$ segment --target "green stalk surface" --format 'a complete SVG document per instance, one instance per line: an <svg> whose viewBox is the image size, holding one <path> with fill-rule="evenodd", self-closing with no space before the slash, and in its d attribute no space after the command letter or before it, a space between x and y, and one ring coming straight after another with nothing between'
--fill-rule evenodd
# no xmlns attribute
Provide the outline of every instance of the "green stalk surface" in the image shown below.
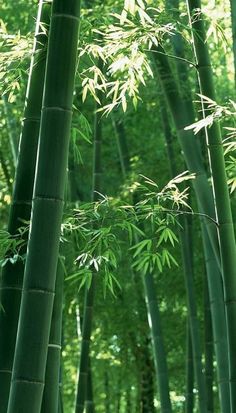
<svg viewBox="0 0 236 413"><path fill-rule="evenodd" d="M176 131L184 156L188 169L192 172L197 174L196 178L193 183L198 203L199 211L210 216L214 216L214 211L213 198L204 167L202 157L199 150L199 146L192 132L184 130L184 126L192 124L195 120L189 113L193 113L192 109L187 111L186 106L183 101L170 66L166 55L159 54L155 54L161 85L163 89L168 107L170 111ZM213 329L217 366L217 372L222 413L229 413L229 390L228 361L227 354L225 350L227 344L226 323L225 319L224 300L221 280L220 263L220 259L217 236L215 225L206 218L201 224L203 240L204 252L208 280ZM165 133L169 133L170 127Z"/></svg>
<svg viewBox="0 0 236 413"><path fill-rule="evenodd" d="M214 195L214 199L217 221L217 225L223 273L223 279L227 326L229 361L229 375L230 389L231 413L236 413L236 356L235 352L236 344L236 337L235 333L236 327L236 250L234 230L232 219L232 215L225 166L223 148L220 128L218 123L214 123L211 128L205 130L206 136L206 142L208 150L208 157L212 176L212 180ZM214 86L212 68L206 40L204 21L199 10L201 10L201 2L198 0L187 0L190 23L192 27L192 31L194 44L194 51L198 69L199 82L201 94L215 101L216 97ZM197 9L194 20L190 19L194 14ZM203 103L203 115L205 109Z"/></svg>
<svg viewBox="0 0 236 413"><path fill-rule="evenodd" d="M46 53L47 34L42 32L40 24L49 25L50 5L40 0L35 33L35 37L28 82L20 142L18 159L13 193L8 226L8 231L12 236L19 235L18 230L24 225L23 222L30 220L35 169L38 144L39 128L41 113L43 89L45 73ZM7 408L15 346L18 321L20 306L24 268L24 262L19 259L14 265L9 260L3 269L0 291L0 301L3 309L0 312L0 413L6 413ZM26 246L19 251L23 256L26 252Z"/></svg>
<svg viewBox="0 0 236 413"><path fill-rule="evenodd" d="M144 282L147 305L149 316L149 320L150 328L152 336L153 343L154 357L156 367L161 410L159 410L163 413L171 413L172 409L170 400L169 389L168 372L165 352L161 328L161 321L158 303L157 300L154 281L152 274L147 273L144 277Z"/></svg>
<svg viewBox="0 0 236 413"><path fill-rule="evenodd" d="M233 43L233 49L234 63L235 81L235 86L236 84L236 4L235 0L230 0L231 12L232 31Z"/></svg>
<svg viewBox="0 0 236 413"><path fill-rule="evenodd" d="M214 398L213 389L214 378L213 355L213 337L212 324L211 311L209 299L209 294L207 280L205 280L204 303L204 308L205 342L205 369L206 387L207 409L207 413L214 413Z"/></svg>
<svg viewBox="0 0 236 413"><path fill-rule="evenodd" d="M76 65L80 4L78 0L65 1L61 0L54 0L52 12L47 61L42 113L40 127L39 147L32 206L32 215L21 306L8 408L7 413L39 413L41 408L50 329L54 295L56 272L58 257L60 230L62 220L64 191L68 156L68 148L71 123L73 94Z"/></svg>
<svg viewBox="0 0 236 413"><path fill-rule="evenodd" d="M194 405L194 395L193 391L194 385L194 372L193 355L192 342L190 329L189 324L189 319L187 322L187 339L186 366L186 383L185 404L185 413L193 413Z"/></svg>
<svg viewBox="0 0 236 413"><path fill-rule="evenodd" d="M61 366L61 350L62 328L62 313L63 295L64 273L64 267L59 257L57 268L56 280L55 289L55 295L54 299L52 316L48 349L46 369L45 378L45 383L42 402L41 413L58 413L59 397L60 368Z"/></svg>
<svg viewBox="0 0 236 413"><path fill-rule="evenodd" d="M155 286L153 274L149 273L143 277L145 293L145 297L150 328L152 336L154 358L155 362L155 367L161 406L161 412L166 413L171 413L172 410L169 393L169 382L167 364L161 327L161 322L158 303L155 291ZM127 166L130 170L130 163L129 159L124 151L128 147L126 139L125 133L119 134L117 130L118 140L118 147L121 163L123 165L125 174L127 173ZM124 142L121 144L121 139ZM136 242L138 242L137 238Z"/></svg>
<svg viewBox="0 0 236 413"><path fill-rule="evenodd" d="M89 358L90 341L91 337L93 313L95 289L96 289L96 274L92 272L92 277L90 287L86 289L85 293L82 328L82 338L80 360L78 381L77 388L75 412L78 413L83 413L85 401L86 400L88 380ZM99 193L101 190L101 175L102 171L101 158L102 130L101 115L96 110L95 115L94 127L93 166L93 173L92 196L92 201L96 201L99 197Z"/></svg>

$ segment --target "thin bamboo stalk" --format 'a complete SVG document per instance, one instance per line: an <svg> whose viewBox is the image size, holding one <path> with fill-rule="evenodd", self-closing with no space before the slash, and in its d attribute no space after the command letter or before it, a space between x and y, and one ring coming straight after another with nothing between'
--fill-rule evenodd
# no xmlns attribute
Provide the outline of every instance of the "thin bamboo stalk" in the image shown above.
<svg viewBox="0 0 236 413"><path fill-rule="evenodd" d="M12 236L17 234L24 221L29 221L30 219L34 178L38 143L39 127L41 112L44 79L45 73L47 33L43 33L40 25L48 26L49 22L50 11L51 7L46 3L41 0L39 6L35 34L34 44L27 89L19 151L13 194L8 226L8 230ZM4 311L0 311L0 412L5 413L7 409L8 398L11 378L19 313L21 297L24 268L24 261L18 260L14 265L9 261L3 269L1 282L0 299ZM21 251L22 256L27 251L25 246Z"/></svg>
<svg viewBox="0 0 236 413"><path fill-rule="evenodd" d="M14 121L10 112L9 107L9 103L5 94L4 94L2 98L3 98L3 102L4 110L6 117L7 126L9 137L10 144L12 155L14 167L16 167L17 162L18 150L18 146L16 134Z"/></svg>
<svg viewBox="0 0 236 413"><path fill-rule="evenodd" d="M204 303L205 337L205 369L206 387L207 413L214 413L214 398L213 389L214 378L213 355L213 335L212 326L211 311L209 299L209 294L207 280L205 280Z"/></svg>
<svg viewBox="0 0 236 413"><path fill-rule="evenodd" d="M191 217L188 216L189 223L186 218L181 221L183 230L181 232L181 244L182 258L184 269L185 280L187 295L187 303L189 320L189 324L191 333L193 354L193 359L197 385L198 389L199 412L203 413L207 413L206 406L206 399L205 378L203 374L203 370L201 350L201 344L199 324L197 316L196 301L194 286L193 263L193 258L192 249L193 241L191 232L191 220L190 222ZM190 244L191 246L191 252L190 249Z"/></svg>
<svg viewBox="0 0 236 413"><path fill-rule="evenodd" d="M220 129L218 123L214 123L211 128L205 131L206 135L206 142L208 150L208 157L212 176L212 180L217 221L217 226L220 248L225 301L228 339L229 365L230 398L231 402L231 413L236 412L236 358L235 354L236 342L235 330L236 326L236 248L234 230L232 219L232 214L226 175L222 142ZM198 0L187 0L187 4L189 15L189 20L191 25L194 44L194 52L198 69L199 82L201 94L206 96L212 100L216 100L211 63L206 40L204 21L199 10L201 10L201 2ZM202 108L205 117L205 108L203 103ZM190 17L194 15L194 20Z"/></svg>
<svg viewBox="0 0 236 413"><path fill-rule="evenodd" d="M63 208L63 202L68 156L68 148L71 122L73 93L76 63L79 22L80 4L78 0L67 2L60 0L54 0L52 12L48 51L42 114L40 126L40 133L36 175L33 196L32 216L29 241L17 338L8 408L7 413L14 413L20 411L27 413L39 413L41 408L51 320L59 245L60 230Z"/></svg>
<svg viewBox="0 0 236 413"><path fill-rule="evenodd" d="M232 28L233 46L234 66L235 76L235 85L236 83L236 4L234 0L230 0L231 10L231 14Z"/></svg>
<svg viewBox="0 0 236 413"><path fill-rule="evenodd" d="M76 399L75 412L79 413L83 412L87 391L89 361L89 354L92 325L94 301L96 286L96 274L93 272L90 287L85 292L83 319L82 328L82 338L80 360ZM93 173L92 196L92 201L96 201L98 199L101 188L101 175L102 171L101 156L102 130L101 113L96 111L95 113L94 128L94 142L93 165Z"/></svg>
<svg viewBox="0 0 236 413"><path fill-rule="evenodd" d="M59 388L61 360L61 351L62 329L62 313L63 295L64 273L64 267L60 259L58 261L56 278L55 293L50 331L50 334L48 348L47 361L45 377L45 384L44 388L42 404L41 409L41 413L58 413L59 397Z"/></svg>
<svg viewBox="0 0 236 413"><path fill-rule="evenodd" d="M167 413L171 413L172 409L170 400L169 389L169 384L167 364L161 328L161 322L158 303L155 293L155 285L153 275L152 273L149 273L143 277L143 281L145 293L145 298L147 309L149 315L148 319L151 332L152 336L154 359L155 359L155 367L158 386L158 390L160 395L161 411ZM125 154L124 149L128 147L125 134L124 133L118 138L123 140L123 144L119 145L119 139L118 141L118 146L121 163L124 167L129 167L130 162L128 157L124 163ZM150 412L150 405L148 408ZM154 405L152 405L152 406L154 410ZM127 171L125 169L125 174Z"/></svg>
<svg viewBox="0 0 236 413"><path fill-rule="evenodd" d="M193 391L194 383L194 372L193 355L192 342L190 329L189 325L189 321L188 319L187 326L187 344L186 349L187 347L186 362L186 383L185 404L185 413L193 413L194 405L194 395Z"/></svg>
<svg viewBox="0 0 236 413"><path fill-rule="evenodd" d="M161 328L161 321L158 303L157 302L154 280L152 274L146 274L144 277L144 281L146 300L149 316L149 323L152 336L154 353L154 358L156 367L158 384L160 398L161 410L162 413L171 413L172 410L169 392L168 372L165 352Z"/></svg>
<svg viewBox="0 0 236 413"><path fill-rule="evenodd" d="M0 162L1 166L4 176L9 192L11 192L12 188L12 184L10 175L7 164L6 163L2 150L0 148Z"/></svg>

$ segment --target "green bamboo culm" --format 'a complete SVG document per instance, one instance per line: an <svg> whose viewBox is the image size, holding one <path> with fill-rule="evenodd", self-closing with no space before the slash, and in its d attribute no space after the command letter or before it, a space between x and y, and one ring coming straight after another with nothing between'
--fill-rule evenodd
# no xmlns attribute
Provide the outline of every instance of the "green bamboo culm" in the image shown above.
<svg viewBox="0 0 236 413"><path fill-rule="evenodd" d="M220 129L218 123L214 123L206 132L206 142L208 150L208 156L211 172L217 221L217 225L223 273L223 281L226 312L229 360L229 375L230 389L231 413L236 413L236 356L235 352L236 344L236 337L235 333L236 325L236 250L235 239L231 208L225 168L224 156ZM192 32L194 44L194 51L197 64L199 82L201 94L215 101L216 100L211 63L207 44L203 17L199 12L202 3L198 0L187 0L187 4L190 24L192 25ZM202 107L204 116L205 116L204 110L206 109L203 103Z"/></svg>
<svg viewBox="0 0 236 413"><path fill-rule="evenodd" d="M180 240L181 242L181 248L184 271L185 281L187 296L187 303L189 322L189 326L191 334L191 341L192 347L194 368L198 392L199 413L207 413L206 405L206 401L205 378L203 372L200 332L199 323L197 316L196 300L194 284L193 263L192 244L193 246L192 227L192 216L181 217L180 222L182 226L181 236Z"/></svg>
<svg viewBox="0 0 236 413"><path fill-rule="evenodd" d="M73 94L76 65L77 47L79 23L80 1L76 0L67 1L61 0L54 0L53 3L46 70L45 85L40 130L39 147L32 207L32 215L21 306L9 401L7 413L23 412L28 413L40 413L43 393L45 372L54 294L61 222L62 218L64 192L68 154L68 147L71 123Z"/></svg>
<svg viewBox="0 0 236 413"><path fill-rule="evenodd" d="M230 0L231 10L231 15L232 27L233 45L233 50L234 62L235 86L236 84L236 3L234 0Z"/></svg>
<svg viewBox="0 0 236 413"><path fill-rule="evenodd" d="M46 59L47 29L49 23L51 7L49 3L41 0L39 3L38 14L36 24L35 37L28 82L20 142L18 159L15 177L15 181L13 193L8 226L8 230L12 236L17 234L19 228L23 226L23 221L29 221L30 219L35 168L38 144L39 129L41 112ZM0 413L6 413L10 386L18 321L20 306L22 286L24 270L24 261L18 260L14 265L9 260L3 269L0 291L0 300L2 307L0 313ZM26 246L20 250L20 254L24 255L26 252Z"/></svg>
<svg viewBox="0 0 236 413"><path fill-rule="evenodd" d="M82 338L80 359L77 389L75 407L75 413L83 413L87 393L88 381L89 359L90 342L92 329L93 310L94 304L94 298L96 287L96 274L93 272L90 286L86 289L85 293L82 328ZM96 201L99 197L99 193L101 190L101 175L102 171L101 166L102 127L101 116L100 112L95 111L94 128L93 160L93 171L92 194L92 202ZM101 67L101 62L98 63ZM98 109L97 105L95 109Z"/></svg>
<svg viewBox="0 0 236 413"><path fill-rule="evenodd" d="M61 260L64 258L60 257L58 261L56 278L55 291L55 295L54 299L52 316L48 349L46 369L45 378L45 383L42 402L41 413L58 413L59 399L59 390L61 359L61 350L62 328L62 317L63 295L64 273L64 266Z"/></svg>
<svg viewBox="0 0 236 413"><path fill-rule="evenodd" d="M181 228L179 231L179 235L183 267L183 273L185 282L187 302L189 327L191 336L191 347L193 358L194 369L196 378L196 382L198 390L199 412L206 413L206 403L205 380L203 372L201 346L199 322L197 315L197 308L194 281L194 272L193 247L192 224L192 217L188 215L187 216L183 216L179 217L179 223L181 224ZM170 126L167 115L163 110L161 114L166 144L170 167L171 175L173 177L177 175L177 171L174 154L173 145L173 139Z"/></svg>
<svg viewBox="0 0 236 413"><path fill-rule="evenodd" d="M11 152L12 155L14 168L16 167L18 152L18 145L17 138L15 130L16 126L14 120L13 114L11 112L9 107L9 103L6 96L5 93L2 97L3 101L3 105L6 118L7 128L9 137Z"/></svg>
<svg viewBox="0 0 236 413"><path fill-rule="evenodd" d="M204 308L205 342L205 370L206 386L207 408L207 413L214 413L214 402L213 385L214 381L213 352L213 337L212 324L211 311L209 299L209 295L207 279L205 278L204 301Z"/></svg>
<svg viewBox="0 0 236 413"><path fill-rule="evenodd" d="M172 116L177 136L179 140L188 169L192 172L196 173L196 178L193 183L197 198L199 211L210 216L214 216L214 208L212 192L210 188L200 152L195 138L192 132L184 130L185 126L193 123L196 120L191 116L192 110L186 110L186 106L183 101L166 55L164 54L155 53L155 60L157 67L161 85L163 89L168 108ZM221 268L220 257L218 247L218 239L216 229L214 224L208 220L204 220L201 225L204 249L204 253L207 272L212 319L215 348L217 364L217 372L219 389L222 413L229 413L229 389L228 358L225 349L227 345L227 339L225 313L223 292L221 278Z"/></svg>
<svg viewBox="0 0 236 413"><path fill-rule="evenodd" d="M172 410L169 392L168 370L167 367L166 358L161 328L161 320L159 308L156 295L154 282L153 275L148 273L144 277L145 294L147 307L149 316L150 330L151 330L153 345L154 357L157 374L158 386L160 399L161 411L163 413L171 413Z"/></svg>
<svg viewBox="0 0 236 413"><path fill-rule="evenodd" d="M192 342L190 329L189 324L189 320L187 320L187 331L186 360L186 383L185 404L185 413L193 413L194 405L194 395L193 391L194 385L194 372L193 355Z"/></svg>
<svg viewBox="0 0 236 413"><path fill-rule="evenodd" d="M86 413L95 413L94 403L93 398L93 390L92 373L90 363L90 358L89 360L88 376L87 383L86 401L85 405L86 409Z"/></svg>
<svg viewBox="0 0 236 413"><path fill-rule="evenodd" d="M145 293L145 298L150 329L152 337L152 341L155 364L155 369L158 387L158 391L160 395L161 412L171 413L172 409L169 392L169 381L167 363L162 332L161 325L161 320L158 301L155 292L155 285L154 278L152 273L143 276L143 282ZM124 127L118 129L116 122L114 126L117 137L117 144L121 167L124 171L123 175L126 176L130 169L130 160L127 155L128 149L127 141ZM154 408L153 401L151 407L148 399L147 407L143 402L144 410L150 411ZM138 285L136 281L136 288L138 292ZM138 243L138 238L136 237L135 242ZM150 372L148 372L148 377L151 377Z"/></svg>

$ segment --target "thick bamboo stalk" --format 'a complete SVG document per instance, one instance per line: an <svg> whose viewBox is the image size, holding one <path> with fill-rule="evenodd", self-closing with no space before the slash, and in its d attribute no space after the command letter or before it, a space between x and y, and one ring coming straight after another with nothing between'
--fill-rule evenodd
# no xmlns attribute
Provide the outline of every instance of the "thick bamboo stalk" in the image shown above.
<svg viewBox="0 0 236 413"><path fill-rule="evenodd" d="M95 413L94 403L93 398L93 390L92 373L90 363L90 359L89 361L88 378L87 384L86 401L85 405L86 407L86 413Z"/></svg>
<svg viewBox="0 0 236 413"><path fill-rule="evenodd" d="M26 101L24 111L24 116L20 141L18 161L16 171L13 194L8 226L8 230L12 236L17 234L19 228L23 225L23 221L29 221L31 211L32 197L38 142L39 128L45 71L47 34L42 32L41 23L45 26L49 24L50 8L49 4L40 1L36 26L33 52L26 95ZM20 306L24 267L24 261L18 260L14 265L9 261L3 269L0 294L0 301L4 310L0 312L0 413L6 413L10 386L19 312ZM22 256L26 251L26 247L21 250Z"/></svg>
<svg viewBox="0 0 236 413"><path fill-rule="evenodd" d="M222 412L229 413L229 393L228 362L227 355L225 349L227 345L227 340L223 292L222 288L218 246L217 237L214 226L205 220L201 226L203 239L205 260L207 271L212 318L214 339L217 364L217 372L220 396ZM188 115L192 110L190 112L186 110L166 56L164 55L156 55L157 64L162 87L165 93L165 97L175 126L176 132L183 150L185 160L190 171L198 174L194 186L198 202L199 212L207 213L210 217L213 212L213 203L212 194L208 183L201 156L199 156L199 151L197 143L193 135L188 133L184 135L188 131L184 131L183 127L194 122L194 119ZM180 120L178 115L176 112L180 113ZM182 133L179 133L179 127ZM203 181L203 186L200 185Z"/></svg>
<svg viewBox="0 0 236 413"><path fill-rule="evenodd" d="M189 327L191 334L191 343L193 355L194 368L195 372L198 391L199 407L200 412L206 413L206 403L205 380L203 373L202 358L200 334L199 322L197 317L196 298L194 283L193 263L193 250L192 227L192 217L188 215L189 216L182 216L179 220L181 226L181 230L179 230L179 235L183 267L183 272L186 289ZM170 167L172 177L177 176L177 171L173 149L170 128L168 120L164 113L162 111L162 122L164 126L164 131Z"/></svg>
<svg viewBox="0 0 236 413"><path fill-rule="evenodd" d="M234 231L230 201L227 183L222 142L220 129L218 123L214 123L206 132L206 142L208 150L208 155L212 178L217 224L222 266L227 325L229 361L229 377L230 387L231 413L236 412L236 357L235 353L236 343L236 337L235 333L236 325L236 248ZM198 0L187 0L190 21L193 31L194 51L198 69L200 92L214 101L216 99L210 58L206 41L204 22L199 10L201 10L201 2ZM197 9L197 15L194 16L194 20L190 19ZM204 108L203 104L203 112L205 117Z"/></svg>
<svg viewBox="0 0 236 413"><path fill-rule="evenodd" d="M20 314L11 386L8 409L8 413L15 413L19 411L26 413L39 413L41 408L49 337L54 294L56 271L58 257L60 230L63 208L64 189L65 185L68 156L68 147L71 122L73 93L76 64L80 3L78 0L72 0L68 3L61 0L54 0L51 21L42 114L40 126L40 133L36 175L33 196L32 216Z"/></svg>
<svg viewBox="0 0 236 413"><path fill-rule="evenodd" d="M199 145L197 144L197 140L192 131L183 129L190 124L194 123L195 119L189 116L189 112L187 111L176 82L166 55L160 46L153 54L162 88L175 126L176 132L184 157L188 169L190 173L195 173L196 176L193 182L193 184L197 197L199 211L206 214L213 219L215 218L215 214L213 200L213 195L209 185ZM219 267L221 267L219 251L218 239L215 225L210 219L206 219L205 223L207 230Z"/></svg>

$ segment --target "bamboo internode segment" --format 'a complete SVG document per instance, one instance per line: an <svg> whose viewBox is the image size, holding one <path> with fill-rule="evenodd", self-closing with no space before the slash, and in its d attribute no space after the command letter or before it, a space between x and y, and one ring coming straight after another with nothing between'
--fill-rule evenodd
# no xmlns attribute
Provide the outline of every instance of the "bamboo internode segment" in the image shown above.
<svg viewBox="0 0 236 413"><path fill-rule="evenodd" d="M26 222L30 220L37 151L44 81L46 57L47 31L50 15L51 7L46 2L40 1L39 6L35 34L35 38L28 82L20 142L13 194L9 220L8 229L11 235L17 235L20 227ZM24 261L18 260L14 265L9 261L3 269L2 276L0 301L4 311L0 311L0 370L0 380L1 384L0 389L0 413L6 413L10 386L12 367L13 362L18 320L20 307L24 268ZM26 245L21 251L22 256L26 251ZM45 28L45 32L42 31L42 24Z"/></svg>
<svg viewBox="0 0 236 413"><path fill-rule="evenodd" d="M217 226L220 249L220 260L221 258L225 301L225 305L227 324L227 331L229 359L229 375L231 406L231 413L236 412L236 359L235 355L236 341L235 331L236 327L236 247L230 200L229 196L221 134L219 124L215 122L212 127L205 131L208 148L208 158L211 171L214 197L214 201L218 226ZM201 0L187 0L189 14L189 18L192 29L195 55L198 68L198 75L201 94L215 101L216 96L210 57L206 40L204 21L201 12ZM205 105L202 100L202 107L205 118Z"/></svg>
<svg viewBox="0 0 236 413"><path fill-rule="evenodd" d="M8 413L19 411L26 413L40 413L42 401L47 355L52 312L58 256L60 231L63 209L63 204L71 120L74 82L76 65L79 22L80 4L79 0L72 0L67 2L60 0L53 1L46 70L42 113L40 126L39 145L32 208L32 216L20 314L11 388L8 409Z"/></svg>

